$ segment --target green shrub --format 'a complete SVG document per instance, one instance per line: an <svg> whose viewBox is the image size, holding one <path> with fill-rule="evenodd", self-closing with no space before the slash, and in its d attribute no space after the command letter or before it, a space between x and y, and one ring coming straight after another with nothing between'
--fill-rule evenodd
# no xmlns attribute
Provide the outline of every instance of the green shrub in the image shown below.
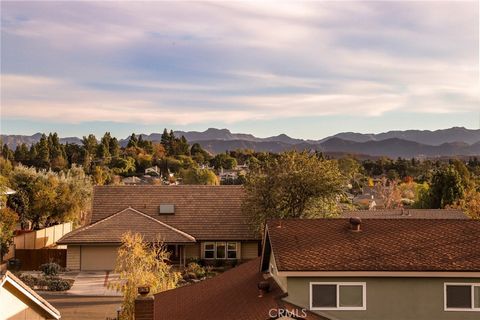
<svg viewBox="0 0 480 320"><path fill-rule="evenodd" d="M199 279L205 277L206 271L205 273L205 268L204 268L197 263L195 262L190 262L185 269L185 274L189 275L190 277L190 274L194 274L195 275L195 279Z"/></svg>
<svg viewBox="0 0 480 320"><path fill-rule="evenodd" d="M39 268L46 276L53 276L57 275L61 270L62 272L62 268L59 264L51 262L51 263L42 264Z"/></svg>
<svg viewBox="0 0 480 320"><path fill-rule="evenodd" d="M54 291L62 291L69 290L73 284L73 280L63 279L58 277L52 276L47 276L37 277L27 274L22 274L18 277L27 285L33 289L39 290Z"/></svg>
<svg viewBox="0 0 480 320"><path fill-rule="evenodd" d="M57 279L48 279L46 282L47 290L50 291L65 291L70 289L71 287L71 285L69 281L59 278L55 278Z"/></svg>
<svg viewBox="0 0 480 320"><path fill-rule="evenodd" d="M33 276L29 274L23 274L23 273L18 276L20 280L28 286L32 288L32 289L37 285L38 279L38 278Z"/></svg>

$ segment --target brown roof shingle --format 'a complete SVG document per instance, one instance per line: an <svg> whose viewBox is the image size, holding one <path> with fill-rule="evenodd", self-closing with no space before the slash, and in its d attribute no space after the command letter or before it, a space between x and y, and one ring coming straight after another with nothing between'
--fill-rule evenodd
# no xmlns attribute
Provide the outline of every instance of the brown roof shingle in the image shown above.
<svg viewBox="0 0 480 320"><path fill-rule="evenodd" d="M155 320L171 319L180 320L200 319L205 320L223 320L227 319L238 320L262 320L269 319L269 310L274 309L287 309L291 311L297 310L298 315L302 313L299 308L280 300L284 294L272 278L268 279L272 289L261 298L258 297L258 290L257 286L259 282L265 280L259 270L260 259L257 258L225 272L213 278L202 281L198 283L159 293L155 295ZM307 312L307 319L329 319Z"/></svg>
<svg viewBox="0 0 480 320"><path fill-rule="evenodd" d="M129 231L133 233L139 233L143 236L145 241L154 242L159 240L170 243L191 243L196 241L194 237L172 227L141 212L131 208L127 208L83 228L78 229L65 235L56 243L63 244L98 243L98 242L107 243L120 243L123 234Z"/></svg>
<svg viewBox="0 0 480 320"><path fill-rule="evenodd" d="M342 218L358 217L363 218L377 218L400 219L470 219L462 210L456 209L403 209L405 210L397 209L377 209L375 210L347 210L342 212L339 217Z"/></svg>
<svg viewBox="0 0 480 320"><path fill-rule="evenodd" d="M361 222L361 232L352 232L349 227L349 219L307 219L273 220L268 222L267 230L272 250L274 254L278 270L283 271L476 271L480 271L480 221L476 220L435 219L366 219Z"/></svg>
<svg viewBox="0 0 480 320"><path fill-rule="evenodd" d="M244 192L242 186L212 186L183 185L179 186L98 186L94 188L92 215L92 223L102 219L128 207L131 207L184 232L189 234L199 240L252 240L261 238L251 230L241 209ZM159 204L175 204L175 213L171 215L159 215Z"/></svg>

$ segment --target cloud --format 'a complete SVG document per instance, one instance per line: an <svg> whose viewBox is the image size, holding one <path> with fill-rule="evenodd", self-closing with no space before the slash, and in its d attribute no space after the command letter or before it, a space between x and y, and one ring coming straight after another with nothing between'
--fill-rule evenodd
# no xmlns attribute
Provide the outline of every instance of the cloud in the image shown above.
<svg viewBox="0 0 480 320"><path fill-rule="evenodd" d="M479 104L478 69L478 2L341 2L261 2L203 3L197 2L2 2L2 118L45 120L72 123L99 121L131 122L148 124L163 121L181 125L212 122L223 123L331 115L380 116L389 112L413 112L421 114L476 112Z"/></svg>

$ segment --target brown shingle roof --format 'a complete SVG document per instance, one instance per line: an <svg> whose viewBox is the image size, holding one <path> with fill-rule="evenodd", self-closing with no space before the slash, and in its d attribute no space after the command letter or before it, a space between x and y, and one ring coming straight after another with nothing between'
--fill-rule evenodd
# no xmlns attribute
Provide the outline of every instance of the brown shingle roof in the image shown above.
<svg viewBox="0 0 480 320"><path fill-rule="evenodd" d="M155 320L171 319L180 320L200 319L205 320L223 320L227 319L236 320L262 320L269 319L269 309L285 308L291 311L298 309L297 313L301 314L300 308L283 302L281 298L284 294L272 278L268 279L272 289L261 298L258 297L258 290L257 286L259 282L265 280L259 270L259 257L225 272L213 278L194 284L155 294ZM307 319L327 319L308 312Z"/></svg>
<svg viewBox="0 0 480 320"><path fill-rule="evenodd" d="M94 188L92 215L92 223L100 220L128 207L136 209L154 218L191 235L198 240L252 240L260 238L251 229L241 211L241 205L244 193L242 186L204 186L182 185L180 186L98 186ZM175 215L159 215L159 204L175 204Z"/></svg>
<svg viewBox="0 0 480 320"><path fill-rule="evenodd" d="M447 219L438 220L430 219L366 219L361 222L361 232L352 232L349 228L349 219L310 219L292 220L273 220L268 223L268 234L278 270L283 271L476 271L480 271L480 221Z"/></svg>
<svg viewBox="0 0 480 320"><path fill-rule="evenodd" d="M96 243L100 242L105 243L120 243L123 234L130 230L133 233L139 233L143 236L145 241L152 242L161 240L170 243L187 243L196 241L194 237L185 233L151 217L137 210L131 208L127 208L83 228L78 229L65 235L56 243L63 244Z"/></svg>
<svg viewBox="0 0 480 320"><path fill-rule="evenodd" d="M340 214L340 218L360 217L361 218L378 218L401 219L469 219L467 215L458 209L404 209L403 211L400 209L378 209L376 210L350 210L344 211Z"/></svg>

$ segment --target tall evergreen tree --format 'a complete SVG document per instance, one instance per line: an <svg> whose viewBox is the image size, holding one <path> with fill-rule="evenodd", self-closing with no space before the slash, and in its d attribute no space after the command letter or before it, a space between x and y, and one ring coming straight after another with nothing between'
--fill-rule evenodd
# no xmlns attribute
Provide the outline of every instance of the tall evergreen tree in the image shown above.
<svg viewBox="0 0 480 320"><path fill-rule="evenodd" d="M42 168L49 168L50 166L50 155L49 144L47 136L43 133L40 139L40 140L37 144L37 156L35 160L35 163L37 167Z"/></svg>
<svg viewBox="0 0 480 320"><path fill-rule="evenodd" d="M133 147L137 147L138 141L137 137L136 137L135 133L132 133L132 134L129 139L127 146L127 148Z"/></svg>

